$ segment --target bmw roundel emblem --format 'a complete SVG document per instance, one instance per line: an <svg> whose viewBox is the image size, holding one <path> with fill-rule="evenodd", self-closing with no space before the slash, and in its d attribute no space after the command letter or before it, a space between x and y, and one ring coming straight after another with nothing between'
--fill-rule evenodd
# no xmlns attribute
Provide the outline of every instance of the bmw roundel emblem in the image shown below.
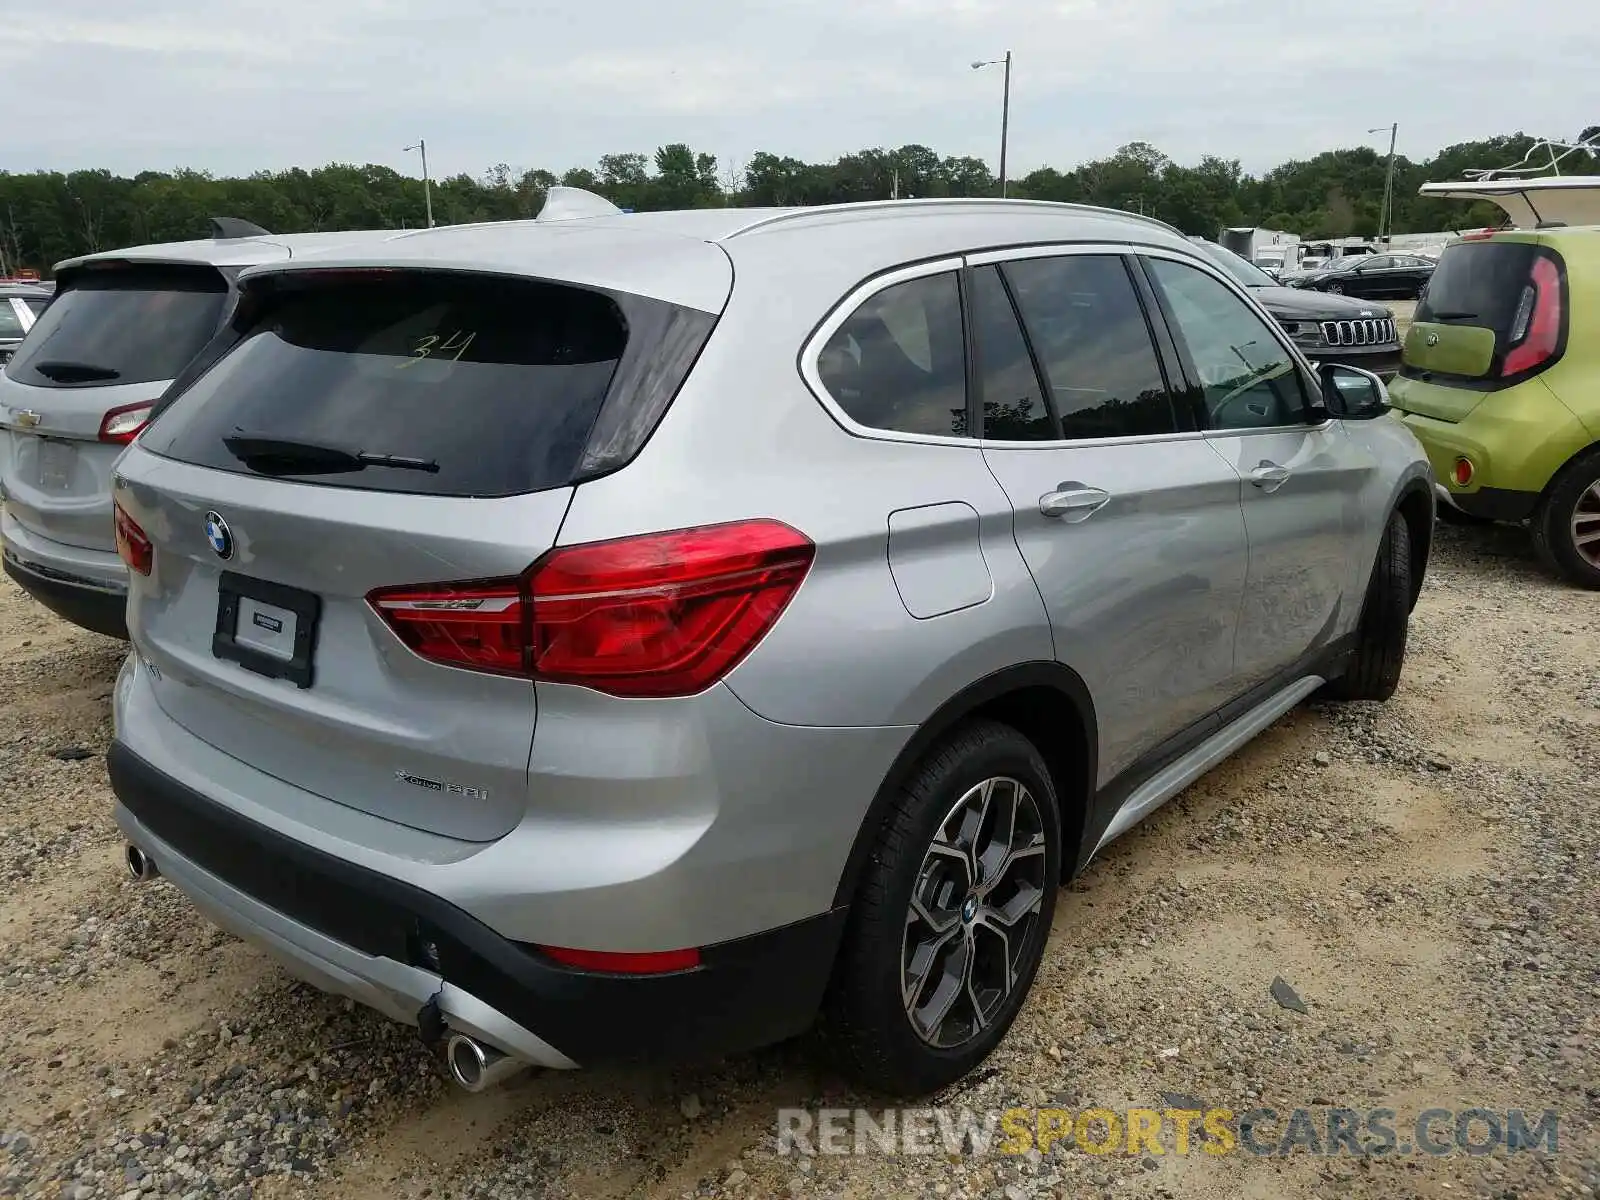
<svg viewBox="0 0 1600 1200"><path fill-rule="evenodd" d="M232 558L234 547L232 532L226 522L216 511L208 511L205 515L205 531L207 540L214 552L221 558L225 560Z"/></svg>

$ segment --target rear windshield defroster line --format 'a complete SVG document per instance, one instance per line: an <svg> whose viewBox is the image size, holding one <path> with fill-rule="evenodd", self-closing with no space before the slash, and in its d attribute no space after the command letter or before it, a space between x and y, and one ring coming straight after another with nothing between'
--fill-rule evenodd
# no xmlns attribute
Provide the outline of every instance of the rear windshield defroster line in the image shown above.
<svg viewBox="0 0 1600 1200"><path fill-rule="evenodd" d="M173 389L140 444L151 452L205 467L239 473L274 473L268 464L235 454L227 442L246 430L252 437L340 447L350 454L412 459L430 464L428 471L295 470L294 482L367 490L454 496L506 496L562 486L622 464L650 433L712 328L714 317L653 300L549 282L445 271L409 270L366 274L291 272L253 280L229 330L218 337ZM640 360L665 357L668 371L640 371ZM606 431L605 445L590 449L597 429Z"/></svg>

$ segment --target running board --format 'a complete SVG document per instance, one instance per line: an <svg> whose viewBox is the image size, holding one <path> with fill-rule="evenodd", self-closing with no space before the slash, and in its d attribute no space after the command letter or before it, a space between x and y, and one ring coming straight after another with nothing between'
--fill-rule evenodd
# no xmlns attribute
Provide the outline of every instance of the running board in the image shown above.
<svg viewBox="0 0 1600 1200"><path fill-rule="evenodd" d="M1164 768L1132 793L1117 812L1095 849L1096 854L1201 776L1219 764L1326 683L1322 676L1307 676L1294 683L1226 726L1188 754Z"/></svg>

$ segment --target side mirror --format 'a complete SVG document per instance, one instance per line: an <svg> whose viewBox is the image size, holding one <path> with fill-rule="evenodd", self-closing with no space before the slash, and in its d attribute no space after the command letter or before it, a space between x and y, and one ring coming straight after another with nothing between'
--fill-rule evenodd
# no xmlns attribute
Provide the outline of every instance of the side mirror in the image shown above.
<svg viewBox="0 0 1600 1200"><path fill-rule="evenodd" d="M1324 363L1319 368L1326 408L1334 418L1347 420L1375 418L1389 410L1389 400L1386 387L1378 376L1366 370L1341 364Z"/></svg>

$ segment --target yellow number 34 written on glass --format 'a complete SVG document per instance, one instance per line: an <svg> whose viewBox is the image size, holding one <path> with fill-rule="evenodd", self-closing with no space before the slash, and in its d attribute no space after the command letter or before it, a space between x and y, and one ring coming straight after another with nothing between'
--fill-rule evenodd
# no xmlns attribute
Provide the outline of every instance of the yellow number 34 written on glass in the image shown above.
<svg viewBox="0 0 1600 1200"><path fill-rule="evenodd" d="M445 337L431 335L421 338L409 357L396 365L396 369L405 369L433 356L447 356L453 361L459 360L471 344L475 338L475 332L458 330Z"/></svg>

